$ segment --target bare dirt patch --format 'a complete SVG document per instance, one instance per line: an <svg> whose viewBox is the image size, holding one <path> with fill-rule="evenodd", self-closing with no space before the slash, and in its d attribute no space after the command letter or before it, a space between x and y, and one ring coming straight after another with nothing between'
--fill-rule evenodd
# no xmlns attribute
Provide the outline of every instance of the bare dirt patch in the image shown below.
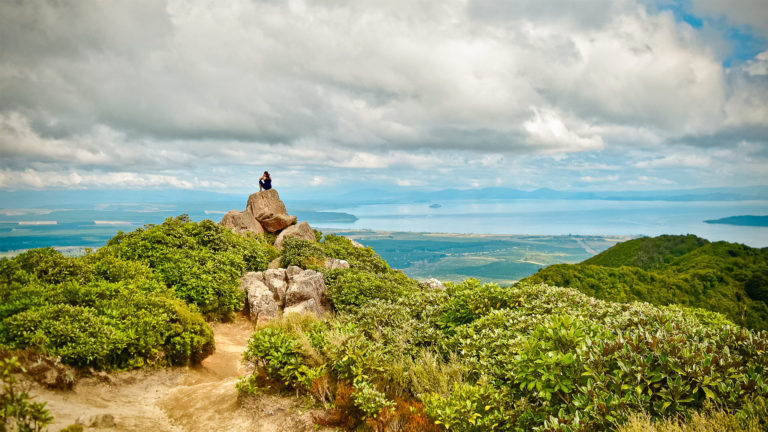
<svg viewBox="0 0 768 432"><path fill-rule="evenodd" d="M74 423L81 423L90 431L137 431L142 430L163 432L254 431L259 432L316 431L306 403L303 399L276 395L250 397L239 403L235 384L238 378L249 371L241 359L254 326L246 319L240 316L234 323L216 323L212 325L216 341L216 352L194 368L172 368L153 371L131 371L81 379L71 390L51 390L35 385L31 392L38 400L46 401L56 422L49 429L54 431Z"/></svg>

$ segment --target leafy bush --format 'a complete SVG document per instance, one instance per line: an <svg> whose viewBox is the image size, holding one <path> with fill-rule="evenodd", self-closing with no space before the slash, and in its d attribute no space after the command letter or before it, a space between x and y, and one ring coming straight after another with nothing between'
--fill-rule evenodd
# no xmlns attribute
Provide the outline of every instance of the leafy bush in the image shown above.
<svg viewBox="0 0 768 432"><path fill-rule="evenodd" d="M340 312L349 312L354 310L374 299L395 300L414 290L418 289L418 284L400 272L392 271L385 273L372 273L350 268L352 269L339 270L328 272L324 278L328 289L328 296L334 308Z"/></svg>
<svg viewBox="0 0 768 432"><path fill-rule="evenodd" d="M213 333L194 305L189 306L177 298L145 263L123 259L116 255L113 247L107 247L80 258L67 258L50 248L30 251L11 259L0 260L0 344L12 349L34 349L46 355L59 357L68 365L101 369L125 369L153 365L182 365L199 362L213 351Z"/></svg>
<svg viewBox="0 0 768 432"><path fill-rule="evenodd" d="M323 252L327 257L345 260L349 262L351 268L370 273L385 273L391 270L389 265L369 247L355 247L353 243L348 239L342 236L330 234L325 236L320 244Z"/></svg>
<svg viewBox="0 0 768 432"><path fill-rule="evenodd" d="M51 298L37 297L41 304L4 318L0 327L0 343L15 349L31 347L49 355L61 357L64 363L81 367L90 366L101 369L141 367L148 364L161 364L182 365L199 362L213 351L213 333L200 315L191 311L186 304L161 291L148 293L128 284L93 283L84 287L76 285L50 287ZM66 292L66 296L56 296L57 290Z"/></svg>
<svg viewBox="0 0 768 432"><path fill-rule="evenodd" d="M324 257L322 248L317 243L294 237L287 237L283 243L282 248L282 254L280 260L281 267L298 266L305 268L309 265L322 265Z"/></svg>
<svg viewBox="0 0 768 432"><path fill-rule="evenodd" d="M179 298L198 307L203 314L214 319L227 319L242 305L242 293L239 289L239 278L246 272L266 269L271 259L276 255L276 251L262 239L251 235L240 235L207 219L197 224L183 215L176 218L168 218L161 225L151 226L126 234L121 232L106 244L110 253L124 260L142 262L153 270L153 275L174 291Z"/></svg>

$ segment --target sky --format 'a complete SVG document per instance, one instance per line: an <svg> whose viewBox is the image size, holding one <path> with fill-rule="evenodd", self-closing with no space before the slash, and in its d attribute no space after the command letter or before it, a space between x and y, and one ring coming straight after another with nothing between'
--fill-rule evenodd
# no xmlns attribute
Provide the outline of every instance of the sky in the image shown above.
<svg viewBox="0 0 768 432"><path fill-rule="evenodd" d="M530 190L544 187L562 190L655 190L768 184L768 3L764 0L515 0L326 0L313 2L297 0L76 1L12 0L0 2L0 190L173 188L241 193L256 190L262 171L270 170L276 188L306 194L374 187L421 189L508 187Z"/></svg>

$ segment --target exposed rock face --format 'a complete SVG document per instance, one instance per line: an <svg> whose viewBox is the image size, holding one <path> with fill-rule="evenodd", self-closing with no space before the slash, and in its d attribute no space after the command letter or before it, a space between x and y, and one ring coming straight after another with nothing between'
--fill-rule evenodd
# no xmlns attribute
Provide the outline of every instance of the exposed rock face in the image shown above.
<svg viewBox="0 0 768 432"><path fill-rule="evenodd" d="M251 320L259 324L262 324L279 316L281 307L278 301L279 297L274 294L265 283L264 277L262 272L248 272L241 280L241 288L245 291L247 296L246 300Z"/></svg>
<svg viewBox="0 0 768 432"><path fill-rule="evenodd" d="M325 315L326 311L322 307L323 304L327 304L326 295L326 287L324 282L322 273L311 270L304 270L289 277L289 283L285 298L284 314L291 312L312 312L319 316Z"/></svg>
<svg viewBox="0 0 768 432"><path fill-rule="evenodd" d="M354 240L350 239L349 239L353 246L357 248L365 248L365 246L358 242Z"/></svg>
<svg viewBox="0 0 768 432"><path fill-rule="evenodd" d="M246 211L250 212L254 217L263 227L267 231L274 233L296 223L296 216L288 215L284 204L280 199L278 194L275 189L268 190L255 193L249 196Z"/></svg>
<svg viewBox="0 0 768 432"><path fill-rule="evenodd" d="M270 269L263 272L249 272L241 280L241 287L247 294L247 304L251 320L258 324L262 324L283 314L290 313L312 313L319 317L324 316L330 312L326 294L326 288L322 273L311 270L303 270L295 265L288 268Z"/></svg>
<svg viewBox="0 0 768 432"><path fill-rule="evenodd" d="M284 204L280 199L276 189L271 189L250 195L247 204L246 210L241 212L236 210L232 210L224 216L220 224L230 228L237 232L253 232L257 234L264 234L265 230L271 233L275 233L296 223L296 216L288 215Z"/></svg>
<svg viewBox="0 0 768 432"><path fill-rule="evenodd" d="M248 210L242 212L235 210L231 210L223 217L220 223L222 225L229 228L238 233L248 232L252 232L256 234L264 234L264 229Z"/></svg>
<svg viewBox="0 0 768 432"><path fill-rule="evenodd" d="M347 269L351 267L348 261L334 258L326 258L324 262L324 267L331 270L340 269Z"/></svg>
<svg viewBox="0 0 768 432"><path fill-rule="evenodd" d="M446 289L444 285L438 280L434 278L431 278L427 280L422 283L428 288L432 290L438 290L443 291Z"/></svg>
<svg viewBox="0 0 768 432"><path fill-rule="evenodd" d="M317 241L314 231L307 222L301 222L301 223L287 227L277 236L274 245L276 248L281 249L283 243L287 237L294 237L313 242Z"/></svg>

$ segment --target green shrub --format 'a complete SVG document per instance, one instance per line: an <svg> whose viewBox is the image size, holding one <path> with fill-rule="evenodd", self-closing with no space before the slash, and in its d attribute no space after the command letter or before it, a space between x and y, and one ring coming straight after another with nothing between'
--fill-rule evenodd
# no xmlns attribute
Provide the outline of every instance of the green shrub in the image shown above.
<svg viewBox="0 0 768 432"><path fill-rule="evenodd" d="M283 243L281 259L280 263L282 267L286 268L290 266L297 266L305 268L309 265L313 265L322 264L324 257L322 249L319 244L306 240L293 237L287 237Z"/></svg>
<svg viewBox="0 0 768 432"><path fill-rule="evenodd" d="M173 219L168 218L161 225L145 227L128 234L120 233L108 242L108 252L124 260L143 262L151 268L155 277L173 290L179 298L198 307L203 314L214 319L227 319L242 306L242 293L239 289L239 279L245 272L264 270L277 252L263 240L252 235L240 235L207 219L199 223L190 222L187 217L181 216Z"/></svg>
<svg viewBox="0 0 768 432"><path fill-rule="evenodd" d="M326 273L325 280L328 290L328 296L335 310L347 313L353 312L363 305L374 299L395 300L402 297L408 293L418 289L418 284L400 272L392 271L385 273L370 273L353 268L342 270L338 270Z"/></svg>
<svg viewBox="0 0 768 432"><path fill-rule="evenodd" d="M99 369L125 369L157 364L183 365L199 362L213 351L213 333L200 315L189 310L187 305L161 292L149 293L126 285L101 283L84 287L70 286L70 290L81 289L72 295L74 305L65 303L52 303L33 307L4 319L0 328L0 340L3 344L16 349L31 347L49 355L61 357L64 363L81 367L90 366Z"/></svg>
<svg viewBox="0 0 768 432"><path fill-rule="evenodd" d="M12 349L33 348L47 355L60 357L65 364L102 369L128 369L151 365L183 365L198 362L213 351L213 333L194 305L190 306L178 299L145 263L123 259L114 254L114 247L106 247L80 258L67 258L52 249L34 250L12 260L3 260L0 265L3 270L0 287L0 343ZM55 271L35 267L52 265Z"/></svg>
<svg viewBox="0 0 768 432"><path fill-rule="evenodd" d="M354 246L350 240L342 236L330 234L325 236L320 244L324 255L328 257L345 260L349 262L351 268L370 273L385 273L390 271L389 265L369 247L362 248Z"/></svg>

